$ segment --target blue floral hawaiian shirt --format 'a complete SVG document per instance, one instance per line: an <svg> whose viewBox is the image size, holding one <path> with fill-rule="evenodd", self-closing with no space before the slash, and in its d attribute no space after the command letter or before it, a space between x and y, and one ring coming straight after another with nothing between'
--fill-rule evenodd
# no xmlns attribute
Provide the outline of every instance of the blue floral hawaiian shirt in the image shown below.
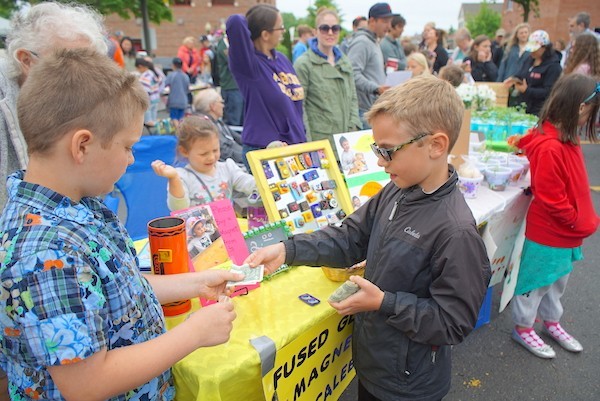
<svg viewBox="0 0 600 401"><path fill-rule="evenodd" d="M9 177L7 184L9 199L0 219L0 364L7 373L9 380L9 390L12 400L63 400L62 396L45 367L77 362L105 348L109 350L147 341L165 333L164 317L159 303L146 279L140 274L133 243L116 216L97 198L84 198L78 203L47 188L23 181L23 172L17 172ZM173 400L174 392L170 369L148 383L112 399L117 400Z"/></svg>

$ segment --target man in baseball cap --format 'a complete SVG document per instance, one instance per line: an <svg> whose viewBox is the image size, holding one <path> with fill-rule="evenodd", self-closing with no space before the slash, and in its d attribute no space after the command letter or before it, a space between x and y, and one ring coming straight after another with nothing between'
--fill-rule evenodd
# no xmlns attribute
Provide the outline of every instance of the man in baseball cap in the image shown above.
<svg viewBox="0 0 600 401"><path fill-rule="evenodd" d="M392 17L399 15L393 13L388 3L376 3L369 9L367 27L357 30L348 46L348 57L352 63L359 108L359 113L364 129L370 128L362 116L368 111L378 96L390 87L384 85L386 79L383 56L379 42L391 28Z"/></svg>
<svg viewBox="0 0 600 401"><path fill-rule="evenodd" d="M396 14L392 13L390 5L387 3L376 3L370 8L368 16L370 18L391 18L398 15L399 14Z"/></svg>

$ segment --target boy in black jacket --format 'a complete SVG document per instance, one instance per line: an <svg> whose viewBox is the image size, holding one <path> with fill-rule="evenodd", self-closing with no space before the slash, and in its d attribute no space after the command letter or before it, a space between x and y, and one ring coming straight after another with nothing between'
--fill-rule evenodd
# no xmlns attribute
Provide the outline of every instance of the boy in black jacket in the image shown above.
<svg viewBox="0 0 600 401"><path fill-rule="evenodd" d="M340 302L330 304L342 315L356 315L353 336L353 358L359 380L359 400L441 400L450 389L451 373L450 345L459 343L473 330L490 278L490 267L483 242L477 231L472 214L457 187L457 175L453 167L447 163L447 157L459 134L464 109L461 100L449 83L431 76L422 76L387 91L378 99L366 116L373 129L374 143L372 148L392 182L346 219L340 227L331 226L310 234L301 234L288 241L258 250L246 260L253 266L264 263L269 273L284 263L339 267L346 267L367 259L365 278L353 275L350 279L360 287L359 292Z"/></svg>

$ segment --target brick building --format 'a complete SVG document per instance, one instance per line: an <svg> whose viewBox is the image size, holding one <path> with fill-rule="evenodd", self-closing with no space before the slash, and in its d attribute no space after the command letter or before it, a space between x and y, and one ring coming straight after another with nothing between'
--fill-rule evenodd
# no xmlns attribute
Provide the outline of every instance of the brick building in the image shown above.
<svg viewBox="0 0 600 401"><path fill-rule="evenodd" d="M540 29L547 31L552 41L561 39L568 43L569 39L568 23L570 18L583 11L588 12L591 16L591 23L590 27L593 31L595 27L600 28L600 0L539 0L540 17L537 17L530 12L529 22L533 30ZM502 11L502 26L508 33L518 24L523 22L522 11L522 7L510 0L504 0Z"/></svg>
<svg viewBox="0 0 600 401"><path fill-rule="evenodd" d="M168 57L174 57L183 39L188 36L198 37L214 30L225 27L225 22L230 14L245 14L250 7L259 3L276 5L274 0L176 0L171 7L173 16L173 21L163 21L159 26L150 22L150 29L154 31L151 35L156 38L154 52L157 56ZM106 27L112 32L120 30L132 38L143 38L142 22L141 18L125 20L114 14L106 17Z"/></svg>

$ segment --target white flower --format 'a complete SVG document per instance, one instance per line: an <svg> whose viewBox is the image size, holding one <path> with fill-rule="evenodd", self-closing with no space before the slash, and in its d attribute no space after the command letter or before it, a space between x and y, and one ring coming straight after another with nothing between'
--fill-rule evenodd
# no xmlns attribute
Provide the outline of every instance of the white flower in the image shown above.
<svg viewBox="0 0 600 401"><path fill-rule="evenodd" d="M477 110L490 108L495 104L496 98L496 93L486 85L476 85L463 83L456 88L457 92L461 98L466 108L469 108L474 105Z"/></svg>

